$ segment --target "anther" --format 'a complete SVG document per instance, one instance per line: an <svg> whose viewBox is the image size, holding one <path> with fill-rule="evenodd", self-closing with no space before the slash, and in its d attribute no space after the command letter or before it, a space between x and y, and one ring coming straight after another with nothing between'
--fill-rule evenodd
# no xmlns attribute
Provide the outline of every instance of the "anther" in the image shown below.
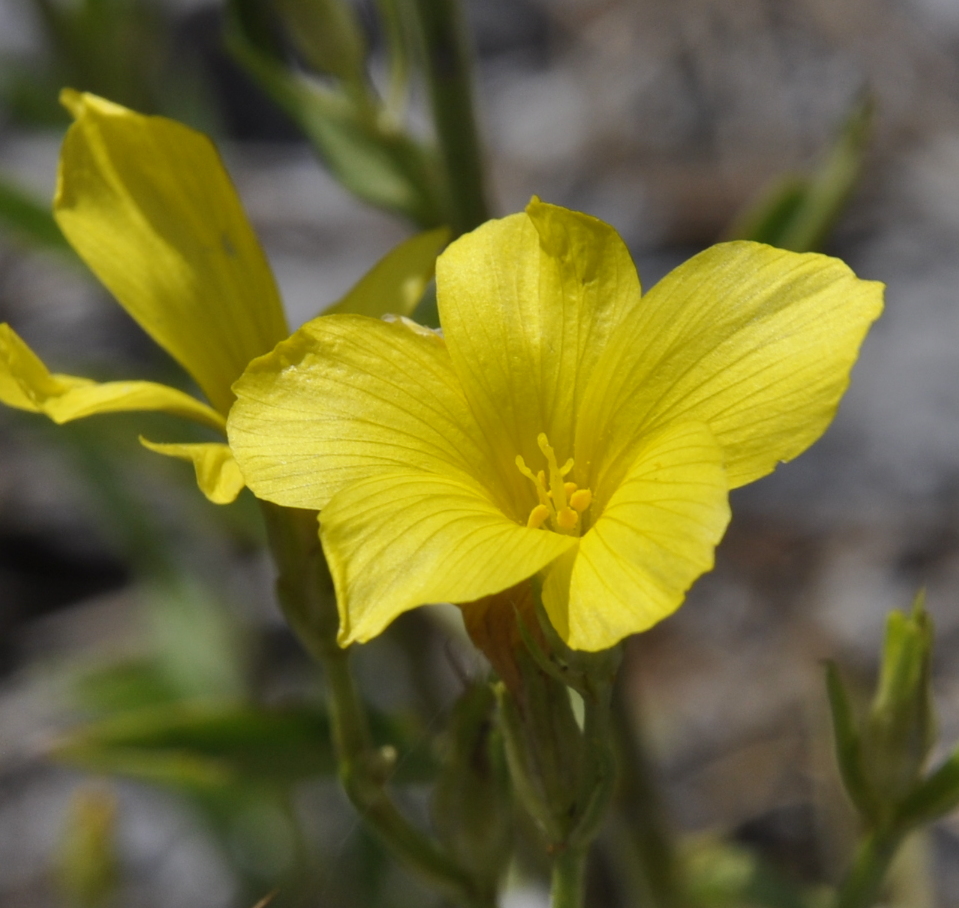
<svg viewBox="0 0 959 908"><path fill-rule="evenodd" d="M576 491L578 487L576 483L572 482L566 482L564 485L565 491L567 498L570 498Z"/></svg>
<svg viewBox="0 0 959 908"><path fill-rule="evenodd" d="M576 511L569 507L565 507L556 514L556 522L558 526L564 529L571 529L576 526L579 520L579 515Z"/></svg>
<svg viewBox="0 0 959 908"><path fill-rule="evenodd" d="M576 511L581 513L587 509L591 502L591 490L587 489L578 489L570 494L569 504Z"/></svg>
<svg viewBox="0 0 959 908"><path fill-rule="evenodd" d="M550 516L549 508L543 504L539 504L532 509L528 517L527 526L529 528L537 529L541 527Z"/></svg>

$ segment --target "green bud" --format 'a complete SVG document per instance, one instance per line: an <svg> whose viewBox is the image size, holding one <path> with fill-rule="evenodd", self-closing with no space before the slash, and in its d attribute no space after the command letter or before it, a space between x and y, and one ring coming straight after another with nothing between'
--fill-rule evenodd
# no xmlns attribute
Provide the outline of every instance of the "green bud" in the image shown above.
<svg viewBox="0 0 959 908"><path fill-rule="evenodd" d="M278 13L289 36L307 64L317 72L329 74L350 82L362 81L367 50L364 36L353 8L347 0L274 0Z"/></svg>
<svg viewBox="0 0 959 908"><path fill-rule="evenodd" d="M924 591L916 596L911 614L895 611L888 617L879 682L875 698L863 728L862 743L867 772L873 789L885 804L896 808L916 785L936 737L936 724L931 695L930 668L933 632L932 623L924 606Z"/></svg>
<svg viewBox="0 0 959 908"><path fill-rule="evenodd" d="M488 684L478 684L470 687L463 693L454 708L446 737L442 770L433 790L432 815L437 834L457 862L491 893L495 892L511 855L512 809L508 770L501 732L495 723L496 699Z"/></svg>
<svg viewBox="0 0 959 908"><path fill-rule="evenodd" d="M583 734L577 721L566 685L542 669L528 652L522 651L516 655L522 682L514 693L501 684L495 686L510 770L519 799L551 843L565 842L583 808L581 801L585 775Z"/></svg>

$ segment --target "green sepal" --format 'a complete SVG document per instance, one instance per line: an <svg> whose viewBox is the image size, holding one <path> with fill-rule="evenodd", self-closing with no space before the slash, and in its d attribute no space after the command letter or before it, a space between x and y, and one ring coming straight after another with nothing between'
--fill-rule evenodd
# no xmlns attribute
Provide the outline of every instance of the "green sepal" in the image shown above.
<svg viewBox="0 0 959 908"><path fill-rule="evenodd" d="M826 684L832 721L836 757L845 790L859 813L871 823L878 822L880 814L879 804L868 780L864 764L864 756L860 734L847 691L840 677L836 663L827 660L826 667Z"/></svg>

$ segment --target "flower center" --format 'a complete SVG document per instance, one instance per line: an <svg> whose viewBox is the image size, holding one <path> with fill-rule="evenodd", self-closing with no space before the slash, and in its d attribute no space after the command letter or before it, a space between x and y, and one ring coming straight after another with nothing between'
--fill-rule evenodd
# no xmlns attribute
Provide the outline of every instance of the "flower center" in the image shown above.
<svg viewBox="0 0 959 908"><path fill-rule="evenodd" d="M580 514L589 507L592 497L590 489L581 489L573 482L564 480L575 464L571 457L563 466L559 466L553 449L544 433L540 433L537 438L538 445L547 461L548 472L541 470L534 474L521 455L517 455L515 462L520 472L534 484L539 502L530 512L527 522L529 528L540 528L549 520L554 530L572 536L580 520Z"/></svg>

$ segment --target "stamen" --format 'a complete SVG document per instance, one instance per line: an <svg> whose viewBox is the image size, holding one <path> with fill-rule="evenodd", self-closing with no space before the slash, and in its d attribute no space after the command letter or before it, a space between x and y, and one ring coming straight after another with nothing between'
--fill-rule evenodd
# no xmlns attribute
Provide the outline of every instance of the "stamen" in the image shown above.
<svg viewBox="0 0 959 908"><path fill-rule="evenodd" d="M546 458L549 471L549 485L551 499L557 513L562 512L567 506L565 487L563 480L564 476L573 466L572 458L565 464L563 469L559 468L553 448L549 445L547 436L541 432L537 438L538 445Z"/></svg>
<svg viewBox="0 0 959 908"><path fill-rule="evenodd" d="M547 436L541 432L537 438L538 445L546 459L548 471L540 469L535 475L520 454L516 456L515 463L520 473L534 484L539 503L531 509L527 522L527 528L540 529L550 520L555 531L568 533L574 530L580 522L580 516L590 505L592 496L590 489L580 489L575 482L563 480L573 468L575 462L571 457L560 467L557 462L554 450L549 444Z"/></svg>
<svg viewBox="0 0 959 908"><path fill-rule="evenodd" d="M581 513L587 509L591 502L591 490L587 489L580 489L573 492L570 496L570 506L577 511Z"/></svg>
<svg viewBox="0 0 959 908"><path fill-rule="evenodd" d="M537 529L541 527L550 516L549 508L543 504L539 504L532 509L528 518L527 527Z"/></svg>

